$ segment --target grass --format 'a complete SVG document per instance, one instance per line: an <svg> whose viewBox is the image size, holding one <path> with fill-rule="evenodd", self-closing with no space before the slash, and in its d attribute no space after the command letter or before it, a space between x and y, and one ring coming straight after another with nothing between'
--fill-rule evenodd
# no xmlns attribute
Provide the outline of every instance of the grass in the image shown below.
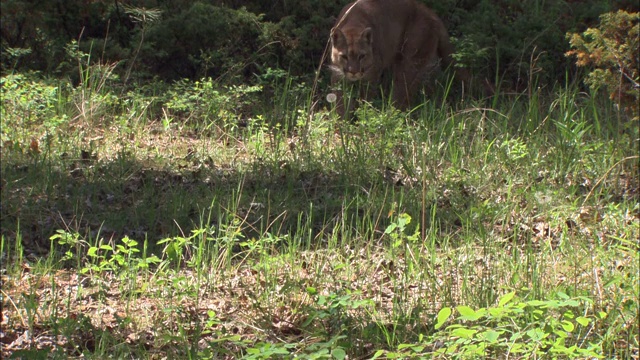
<svg viewBox="0 0 640 360"><path fill-rule="evenodd" d="M76 87L27 74L2 77L2 231L2 355L6 358L130 357L137 358L524 358L638 358L639 238L638 124L627 120L606 100L566 87L527 96L498 95L490 106L482 102L428 100L410 116L383 106L360 106L357 123L343 122L321 105L310 111L308 90L287 78L279 86L223 88L211 81L184 82L152 91L121 92L108 67L82 69L86 81Z"/></svg>

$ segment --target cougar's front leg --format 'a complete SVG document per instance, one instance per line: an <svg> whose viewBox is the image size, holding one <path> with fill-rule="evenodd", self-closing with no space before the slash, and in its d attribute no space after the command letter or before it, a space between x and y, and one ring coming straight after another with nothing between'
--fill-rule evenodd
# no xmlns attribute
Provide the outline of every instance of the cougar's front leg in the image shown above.
<svg viewBox="0 0 640 360"><path fill-rule="evenodd" d="M395 107L401 110L405 110L409 107L418 87L420 83L419 69L410 61L408 59L404 59L393 66L393 101Z"/></svg>
<svg viewBox="0 0 640 360"><path fill-rule="evenodd" d="M331 86L332 92L335 96L334 106L336 111L341 118L347 118L353 109L350 99L347 99L347 103L345 107L345 102L344 89L348 84L343 77L336 75L332 75L331 80Z"/></svg>

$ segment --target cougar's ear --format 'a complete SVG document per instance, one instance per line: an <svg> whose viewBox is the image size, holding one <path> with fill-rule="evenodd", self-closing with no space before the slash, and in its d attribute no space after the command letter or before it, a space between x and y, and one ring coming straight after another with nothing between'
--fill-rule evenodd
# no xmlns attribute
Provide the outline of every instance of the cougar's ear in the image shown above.
<svg viewBox="0 0 640 360"><path fill-rule="evenodd" d="M373 31L371 27L368 27L364 29L361 34L361 39L363 39L368 45L372 44Z"/></svg>

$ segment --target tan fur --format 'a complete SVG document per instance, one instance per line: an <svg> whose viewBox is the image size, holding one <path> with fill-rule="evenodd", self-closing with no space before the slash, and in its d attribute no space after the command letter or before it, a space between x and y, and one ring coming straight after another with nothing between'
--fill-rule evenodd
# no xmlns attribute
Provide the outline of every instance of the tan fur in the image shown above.
<svg viewBox="0 0 640 360"><path fill-rule="evenodd" d="M442 22L433 11L415 0L359 0L344 7L331 31L331 53L332 85L344 79L351 81L362 81L371 89L376 89L384 72L389 72L393 81L393 100L396 107L406 109L430 70L438 66L440 60L443 68L449 67L453 61L451 57L453 50L446 30ZM456 78L468 84L469 77L465 69L456 69ZM340 112L344 113L341 96L338 104Z"/></svg>

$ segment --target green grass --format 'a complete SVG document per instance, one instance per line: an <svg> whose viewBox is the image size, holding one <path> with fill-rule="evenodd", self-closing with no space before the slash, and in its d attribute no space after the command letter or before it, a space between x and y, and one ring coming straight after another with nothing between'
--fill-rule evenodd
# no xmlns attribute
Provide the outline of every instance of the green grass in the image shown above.
<svg viewBox="0 0 640 360"><path fill-rule="evenodd" d="M224 88L208 80L122 93L108 68L84 68L84 83L76 88L28 74L2 77L1 182L3 357L247 358L533 358L633 358L638 356L638 240L639 235L638 125L623 118L607 100L581 93L569 86L527 96L498 95L493 102L428 100L409 116L384 106L360 106L356 122L342 122L321 104L310 111L308 90L286 78L277 86Z"/></svg>

